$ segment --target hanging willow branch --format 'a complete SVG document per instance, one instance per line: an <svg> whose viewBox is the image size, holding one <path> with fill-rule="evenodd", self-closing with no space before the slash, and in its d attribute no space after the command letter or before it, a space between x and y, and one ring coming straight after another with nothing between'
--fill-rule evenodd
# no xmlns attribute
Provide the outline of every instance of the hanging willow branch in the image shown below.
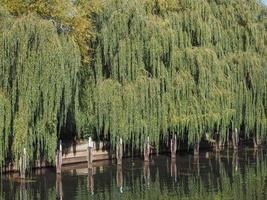
<svg viewBox="0 0 267 200"><path fill-rule="evenodd" d="M212 133L219 132L223 138L227 137L229 131L245 126L245 132L248 138L254 132L266 138L266 98L267 92L266 39L266 27L263 20L267 9L255 1L175 0L116 0L104 1L105 9L96 17L97 39L93 45L94 53L94 61L89 68L91 79L86 85L79 112L76 116L80 116L79 125L89 134L96 132L110 137L113 141L120 137L133 142L136 147L149 136L152 142L158 143L160 134L176 133L191 144L198 140L205 133Z"/></svg>
<svg viewBox="0 0 267 200"><path fill-rule="evenodd" d="M266 8L256 0L247 1L239 0L226 1L210 0L102 0L103 8L92 15L97 38L89 44L91 62L82 69L82 76L76 77L81 61L81 54L78 47L68 36L58 34L52 24L35 16L11 17L4 9L0 8L0 110L4 113L0 118L0 134L1 140L0 161L3 162L8 156L17 161L22 147L26 147L31 158L43 158L49 161L53 160L60 127L64 126L68 110L74 113L76 121L74 125L83 134L109 137L114 143L120 136L127 142L132 142L131 146L141 150L144 140L149 136L152 143L159 144L160 136L174 133L192 145L207 133L220 133L223 140L236 128L248 137L255 135L259 138L266 139L267 127L267 86L266 45L267 41L266 30ZM76 87L79 80L80 88Z"/></svg>
<svg viewBox="0 0 267 200"><path fill-rule="evenodd" d="M53 161L55 152L59 128L64 125L68 109L71 103L77 87L77 74L81 61L81 57L78 46L66 36L59 35L51 23L34 16L24 16L19 18L5 17L5 23L2 24L0 34L0 106L1 113L0 122L0 142L1 140L0 161L3 162L7 157L7 152L13 161L17 161L23 148L26 148L30 159L43 159L49 161Z"/></svg>

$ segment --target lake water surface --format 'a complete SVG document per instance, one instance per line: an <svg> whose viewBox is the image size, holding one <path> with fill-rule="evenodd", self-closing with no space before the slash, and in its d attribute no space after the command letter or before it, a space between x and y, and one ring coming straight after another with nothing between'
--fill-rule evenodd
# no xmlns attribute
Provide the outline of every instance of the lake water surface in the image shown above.
<svg viewBox="0 0 267 200"><path fill-rule="evenodd" d="M127 199L139 200L144 199L163 199L161 200L176 199L189 200L194 199L205 200L203 199L217 200L221 199L232 200L267 200L267 152L265 147L256 151L248 148L243 148L237 152L225 150L219 154L212 152L200 152L200 156L196 158L188 153L178 154L176 160L171 160L169 155L152 156L149 163L144 163L141 159L135 158L131 158L123 159L123 166L116 166L115 161L107 161L95 163L95 167L91 170L87 169L86 164L66 167L60 176L55 174L55 169L49 169L32 172L29 179L25 181L16 178L15 175L2 175L0 185L0 199L57 199L72 200L95 199L95 200L106 199L122 200Z"/></svg>

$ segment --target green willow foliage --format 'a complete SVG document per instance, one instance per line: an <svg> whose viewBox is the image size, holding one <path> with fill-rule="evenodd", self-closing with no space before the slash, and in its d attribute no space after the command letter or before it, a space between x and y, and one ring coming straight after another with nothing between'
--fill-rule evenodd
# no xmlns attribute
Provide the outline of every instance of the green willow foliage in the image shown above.
<svg viewBox="0 0 267 200"><path fill-rule="evenodd" d="M104 135L114 143L120 136L138 150L149 135L151 143L159 144L160 135L176 134L190 144L197 143L204 133L219 133L225 140L235 127L248 138L255 135L260 139L265 139L267 131L267 61L266 8L256 0L101 0L102 8L93 13L90 9L86 17L92 18L95 35L88 44L90 63L80 67L82 54L76 42L67 35L58 33L52 22L32 14L27 16L14 17L0 7L0 134L0 162L9 159L17 161L23 148L26 148L31 160L42 158L48 161L53 160L60 129L65 126L68 110L75 121L70 120L70 127L76 127L82 136L93 135L98 137Z"/></svg>
<svg viewBox="0 0 267 200"><path fill-rule="evenodd" d="M2 163L4 160L4 158L7 153L8 143L7 144L10 131L10 121L11 117L10 108L10 104L8 98L7 98L0 89L0 114L1 112L0 119L0 128L1 132L0 151L0 162Z"/></svg>
<svg viewBox="0 0 267 200"><path fill-rule="evenodd" d="M133 142L134 146L138 146L148 135L152 142L158 143L161 134L176 133L181 139L188 139L189 144L198 141L204 133L218 133L225 139L234 128L245 133L248 138L255 133L261 138L266 138L267 128L267 93L266 8L257 1L230 0L224 1L210 0L113 0L103 1L104 9L95 18L97 36L96 40L91 46L93 59L89 68L90 80L86 80L86 86L82 93L82 98L80 102L80 111L77 111L77 124L86 133L95 133L110 136L113 141L120 137Z"/></svg>
<svg viewBox="0 0 267 200"><path fill-rule="evenodd" d="M66 36L58 34L56 29L50 21L43 20L36 16L32 15L15 18L0 9L0 113L0 159L1 165L7 159L17 161L25 147L30 160L37 159L43 159L50 162L54 160L55 151L57 143L58 134L60 127L64 125L69 107L73 101L73 97L77 90L77 74L80 67L81 57L78 45Z"/></svg>

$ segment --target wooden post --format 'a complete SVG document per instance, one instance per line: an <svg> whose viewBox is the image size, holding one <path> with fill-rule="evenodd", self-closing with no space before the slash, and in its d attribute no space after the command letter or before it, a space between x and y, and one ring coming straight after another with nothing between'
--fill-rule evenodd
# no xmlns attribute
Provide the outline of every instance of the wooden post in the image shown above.
<svg viewBox="0 0 267 200"><path fill-rule="evenodd" d="M220 148L220 150L224 150L226 141L225 140L224 138L220 138L219 142Z"/></svg>
<svg viewBox="0 0 267 200"><path fill-rule="evenodd" d="M26 149L24 147L22 155L20 159L20 178L25 179L26 175L27 161Z"/></svg>
<svg viewBox="0 0 267 200"><path fill-rule="evenodd" d="M216 152L220 152L221 150L221 140L220 135L217 131L217 133L215 133L215 148Z"/></svg>
<svg viewBox="0 0 267 200"><path fill-rule="evenodd" d="M253 144L255 149L257 149L258 148L257 141L255 134L253 136Z"/></svg>
<svg viewBox="0 0 267 200"><path fill-rule="evenodd" d="M57 150L56 163L56 172L57 174L61 174L62 160L62 142L60 139L59 149Z"/></svg>
<svg viewBox="0 0 267 200"><path fill-rule="evenodd" d="M194 156L197 157L199 156L199 141L197 141L194 145Z"/></svg>
<svg viewBox="0 0 267 200"><path fill-rule="evenodd" d="M87 154L88 154L87 158L88 164L88 168L92 168L93 158L93 142L91 137L89 137L88 143Z"/></svg>
<svg viewBox="0 0 267 200"><path fill-rule="evenodd" d="M232 134L232 141L234 150L237 150L238 148L239 139L238 134L237 128L235 128L235 130Z"/></svg>
<svg viewBox="0 0 267 200"><path fill-rule="evenodd" d="M150 147L149 141L149 137L147 137L147 140L145 144L144 145L144 160L145 162L149 162Z"/></svg>
<svg viewBox="0 0 267 200"><path fill-rule="evenodd" d="M122 138L120 138L119 141L116 146L116 154L117 164L120 165L122 164L123 148L122 143Z"/></svg>
<svg viewBox="0 0 267 200"><path fill-rule="evenodd" d="M56 200L62 200L63 199L62 188L61 174L57 174L56 177Z"/></svg>
<svg viewBox="0 0 267 200"><path fill-rule="evenodd" d="M177 139L176 135L173 135L171 141L171 159L176 159L177 144Z"/></svg>
<svg viewBox="0 0 267 200"><path fill-rule="evenodd" d="M254 148L257 149L261 144L261 140L259 136L255 133L253 136L253 140Z"/></svg>

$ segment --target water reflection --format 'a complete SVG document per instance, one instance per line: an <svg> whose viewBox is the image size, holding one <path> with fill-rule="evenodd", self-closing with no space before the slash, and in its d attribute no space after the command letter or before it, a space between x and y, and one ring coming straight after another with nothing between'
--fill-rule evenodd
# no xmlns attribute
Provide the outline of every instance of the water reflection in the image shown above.
<svg viewBox="0 0 267 200"><path fill-rule="evenodd" d="M56 200L62 200L63 199L62 186L61 174L57 174L56 177Z"/></svg>
<svg viewBox="0 0 267 200"><path fill-rule="evenodd" d="M239 167L238 152L239 151L233 151L233 162L232 166L234 167L235 171L238 171Z"/></svg>
<svg viewBox="0 0 267 200"><path fill-rule="evenodd" d="M95 167L88 169L86 163L74 169L69 169L63 170L62 175L56 175L54 169L42 171L32 175L31 179L23 182L14 175L3 176L1 179L0 190L0 199L69 199L73 200L88 199L132 199L136 200L143 199L208 199L212 200L217 199L230 199L249 200L254 199L263 200L267 200L267 156L266 149L259 149L256 151L248 149L239 149L239 151L226 150L216 154L215 152L200 152L198 157L189 154L177 155L176 159L172 159L167 155L161 155L152 157L151 162L143 162L142 159L124 159L122 165L118 165L107 162L100 167Z"/></svg>
<svg viewBox="0 0 267 200"><path fill-rule="evenodd" d="M27 200L27 190L25 182L21 182L20 187L20 199L23 200Z"/></svg>
<svg viewBox="0 0 267 200"><path fill-rule="evenodd" d="M117 185L118 189L119 187L119 192L122 193L123 193L123 176L122 169L122 165L117 165L116 177Z"/></svg>
<svg viewBox="0 0 267 200"><path fill-rule="evenodd" d="M174 178L174 181L177 182L177 170L176 159L172 159L171 162L171 177Z"/></svg>
<svg viewBox="0 0 267 200"><path fill-rule="evenodd" d="M88 168L88 172L87 185L87 191L90 193L88 194L94 195L94 181L93 172L93 168Z"/></svg>
<svg viewBox="0 0 267 200"><path fill-rule="evenodd" d="M200 173L200 163L199 159L200 161L199 155L197 156L194 155L193 164L193 168L199 177Z"/></svg>
<svg viewBox="0 0 267 200"><path fill-rule="evenodd" d="M150 171L149 162L144 162L144 165L143 170L145 183L147 186L148 188L150 184Z"/></svg>

